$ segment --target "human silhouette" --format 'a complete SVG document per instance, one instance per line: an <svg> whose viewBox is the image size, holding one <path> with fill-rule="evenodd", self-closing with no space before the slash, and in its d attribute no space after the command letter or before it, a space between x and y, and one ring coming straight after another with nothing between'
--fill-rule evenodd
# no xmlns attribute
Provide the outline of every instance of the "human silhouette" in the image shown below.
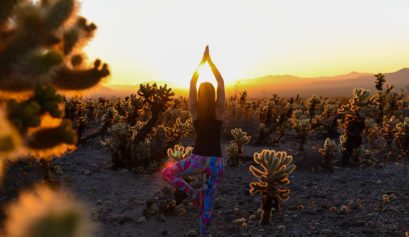
<svg viewBox="0 0 409 237"><path fill-rule="evenodd" d="M192 155L184 160L175 163L171 166L163 169L162 174L163 179L180 191L184 192L191 198L194 205L200 209L200 236L206 237L211 236L208 231L209 224L212 216L213 204L216 188L223 174L224 168L220 140L222 122L225 109L225 98L224 81L218 69L211 59L208 46L207 46L199 66L207 62L209 65L217 81L217 99L214 87L210 82L204 82L200 84L198 94L196 87L199 76L198 68L194 73L190 82L189 107L193 122L195 131L195 143ZM205 182L202 189L195 190L180 176L188 174L194 174L201 173L205 175Z"/></svg>

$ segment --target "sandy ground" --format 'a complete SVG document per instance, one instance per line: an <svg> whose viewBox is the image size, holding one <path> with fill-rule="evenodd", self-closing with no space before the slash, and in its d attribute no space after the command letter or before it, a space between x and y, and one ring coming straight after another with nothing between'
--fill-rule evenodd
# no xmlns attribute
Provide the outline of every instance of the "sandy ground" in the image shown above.
<svg viewBox="0 0 409 237"><path fill-rule="evenodd" d="M270 224L262 227L258 225L257 210L259 206L259 198L248 194L248 183L254 179L248 171L249 162L243 163L238 167L226 167L224 176L218 188L211 228L214 237L227 236L378 236L390 236L403 237L409 229L409 167L407 163L401 164L391 162L361 169L356 167L342 168L335 173L331 173L316 167L320 159L317 151L307 144L305 153L299 155L295 153L296 144L289 143L276 149L287 151L293 155L298 168L290 177L291 182L289 186L291 190L290 199L282 204L282 213L274 213ZM97 237L154 236L195 236L192 232L198 230L198 211L188 207L188 201L181 203L187 211L181 215L160 215L148 218L145 222L142 213L146 200L160 196L160 190L167 185L161 178L159 172L152 175L137 175L125 169L116 171L111 169L110 155L101 148L97 140L82 145L74 152L54 161L54 164L59 165L63 172L61 179L78 198L90 207L92 217L99 227L96 233ZM246 146L246 151L248 155L267 147ZM382 194L388 194L391 198L390 202L384 203ZM233 222L240 218L244 218L245 225ZM256 215L255 221L251 216Z"/></svg>

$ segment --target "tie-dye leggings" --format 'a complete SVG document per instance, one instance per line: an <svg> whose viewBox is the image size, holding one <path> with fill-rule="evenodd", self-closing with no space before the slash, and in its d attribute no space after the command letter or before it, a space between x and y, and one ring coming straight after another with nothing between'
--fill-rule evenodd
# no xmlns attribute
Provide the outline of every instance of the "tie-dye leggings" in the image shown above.
<svg viewBox="0 0 409 237"><path fill-rule="evenodd" d="M208 229L212 213L213 205L213 201L217 185L224 171L223 161L222 157L206 156L192 154L190 157L172 164L162 170L162 178L176 188L192 197L194 193L194 191L190 185L182 178L179 176L198 173L202 173L206 175L205 183L202 192L202 208L200 212L200 236L209 236Z"/></svg>

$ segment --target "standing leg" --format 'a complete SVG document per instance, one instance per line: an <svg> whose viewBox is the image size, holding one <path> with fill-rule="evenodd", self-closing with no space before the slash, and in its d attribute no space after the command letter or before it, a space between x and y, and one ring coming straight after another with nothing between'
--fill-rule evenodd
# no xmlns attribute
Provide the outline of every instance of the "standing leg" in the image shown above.
<svg viewBox="0 0 409 237"><path fill-rule="evenodd" d="M223 173L223 159L219 157L211 157L209 161L209 165L205 171L206 173L206 179L203 190L203 204L202 209L200 215L200 236L206 237L209 236L208 229L210 222L212 214L213 208L213 203L217 186Z"/></svg>
<svg viewBox="0 0 409 237"><path fill-rule="evenodd" d="M194 191L190 185L182 178L179 176L186 174L192 174L197 173L202 171L206 163L200 161L196 155L191 155L191 156L183 160L177 162L168 167L164 168L162 171L162 178L178 190L183 192L187 194L191 197L194 195Z"/></svg>

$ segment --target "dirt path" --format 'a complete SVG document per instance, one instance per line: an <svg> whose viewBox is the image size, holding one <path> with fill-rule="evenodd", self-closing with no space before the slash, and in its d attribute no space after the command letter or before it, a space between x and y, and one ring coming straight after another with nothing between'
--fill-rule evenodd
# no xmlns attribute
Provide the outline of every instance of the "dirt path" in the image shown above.
<svg viewBox="0 0 409 237"><path fill-rule="evenodd" d="M236 168L226 167L224 176L219 186L212 225L213 236L353 236L404 236L405 231L409 231L409 165L390 163L382 167L360 168L344 168L333 174L320 169L313 171L308 164L319 159L316 152L307 151L303 158L295 157L295 163L300 167L290 177L291 196L289 200L283 203L282 214L275 214L270 225L259 227L256 220L252 220L251 215L256 215L259 204L259 198L248 195L248 184L253 178L248 171L249 162ZM158 195L162 187L167 186L158 173L151 175L136 175L126 170L114 171L110 169L110 156L96 142L81 146L77 150L54 162L62 167L64 181L79 199L88 204L94 220L99 224L97 237L136 236L170 236L174 237L185 236L189 231L198 229L198 211L188 209L183 216L166 216L148 218L147 222L139 223L146 200ZM245 218L246 225L233 224L233 220ZM262 149L262 147L247 147L248 154ZM383 203L383 194L391 195L391 200L387 203ZM292 154L295 145L287 144L286 150Z"/></svg>

